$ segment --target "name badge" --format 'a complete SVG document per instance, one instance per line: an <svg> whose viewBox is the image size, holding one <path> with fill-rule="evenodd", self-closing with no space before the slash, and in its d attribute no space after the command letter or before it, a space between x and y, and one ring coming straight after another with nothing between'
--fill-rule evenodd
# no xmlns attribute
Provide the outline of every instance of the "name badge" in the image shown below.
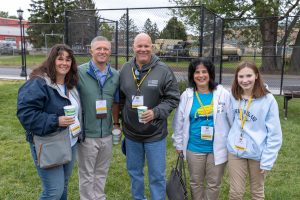
<svg viewBox="0 0 300 200"><path fill-rule="evenodd" d="M242 151L246 151L247 149L247 145L246 145L247 143L246 138L240 136L236 138L235 143L235 149Z"/></svg>
<svg viewBox="0 0 300 200"><path fill-rule="evenodd" d="M81 130L80 122L79 121L77 115L75 118L75 123L70 125L69 128L69 130L72 135L73 138L74 136L74 138L78 136L80 134Z"/></svg>
<svg viewBox="0 0 300 200"><path fill-rule="evenodd" d="M144 97L142 96L136 96L132 95L132 108L137 108L137 107L145 105L144 104Z"/></svg>
<svg viewBox="0 0 300 200"><path fill-rule="evenodd" d="M107 116L107 101L105 100L97 100L96 103L96 117L99 119L108 117Z"/></svg>
<svg viewBox="0 0 300 200"><path fill-rule="evenodd" d="M209 126L201 126L201 139L203 140L207 140L212 141L213 139L213 127Z"/></svg>

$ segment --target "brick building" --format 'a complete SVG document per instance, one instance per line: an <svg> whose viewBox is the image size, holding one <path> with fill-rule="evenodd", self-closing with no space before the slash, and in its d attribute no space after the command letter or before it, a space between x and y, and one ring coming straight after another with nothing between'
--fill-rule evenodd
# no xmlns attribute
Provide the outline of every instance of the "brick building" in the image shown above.
<svg viewBox="0 0 300 200"><path fill-rule="evenodd" d="M0 42L5 42L10 41L11 44L15 44L15 47L18 49L22 48L21 47L21 37L19 19L14 19L4 18L0 17ZM25 31L24 29L25 35L26 37L27 35L28 21L24 20L22 20L22 22L24 25Z"/></svg>

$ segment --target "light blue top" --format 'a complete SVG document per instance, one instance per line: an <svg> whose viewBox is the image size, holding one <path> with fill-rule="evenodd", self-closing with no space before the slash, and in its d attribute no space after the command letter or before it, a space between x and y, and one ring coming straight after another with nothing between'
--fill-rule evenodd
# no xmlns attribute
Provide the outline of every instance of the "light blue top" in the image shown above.
<svg viewBox="0 0 300 200"><path fill-rule="evenodd" d="M78 116L79 112L79 105L78 103L71 93L70 92L69 96L68 96L70 101L73 106L75 106L75 116ZM69 134L71 143L71 146L74 146L76 143L78 139L78 137L75 137L75 138L71 135L73 134ZM66 87L65 84L61 85L62 84L57 84L58 88L60 89L62 93L66 94L66 90L65 92Z"/></svg>
<svg viewBox="0 0 300 200"><path fill-rule="evenodd" d="M107 76L108 70L108 66L106 66L104 71L102 73L93 61L91 61L93 69L95 72L95 74L98 80L100 80L101 85L103 86Z"/></svg>
<svg viewBox="0 0 300 200"><path fill-rule="evenodd" d="M272 168L277 156L282 143L282 134L279 116L278 106L276 101L273 95L270 93L262 97L252 100L249 109L246 114L246 108L247 100L242 99L240 103L232 95L231 99L233 107L234 116L234 120L228 136L227 144L227 148L230 153L238 157L250 159L260 161L260 169L266 170L270 170ZM247 117L244 126L243 132L243 136L246 140L246 150L244 151L237 148L235 144L237 139L241 134L241 121L239 115L239 108L241 108L244 116L245 112Z"/></svg>
<svg viewBox="0 0 300 200"><path fill-rule="evenodd" d="M212 153L213 151L213 140L209 141L210 140L202 140L201 137L201 126L214 126L213 117L213 106L212 101L213 97L213 93L204 94L198 93L200 99L203 105L206 109L203 109L200 104L194 92L193 98L193 102L189 117L190 117L190 121L189 138L187 149L190 151L198 153ZM208 122L207 120L207 116L205 113L208 111L210 111L208 115Z"/></svg>

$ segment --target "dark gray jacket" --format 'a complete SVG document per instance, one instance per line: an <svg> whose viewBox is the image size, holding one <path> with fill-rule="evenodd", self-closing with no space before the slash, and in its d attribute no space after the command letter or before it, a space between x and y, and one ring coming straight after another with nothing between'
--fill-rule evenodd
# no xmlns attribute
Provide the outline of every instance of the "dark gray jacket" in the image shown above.
<svg viewBox="0 0 300 200"><path fill-rule="evenodd" d="M120 86L121 92L120 99L124 104L122 111L123 129L125 136L131 140L143 142L151 142L158 141L166 137L168 133L167 130L167 119L172 110L178 106L180 98L180 93L176 79L171 69L165 64L159 61L158 57L153 54L150 63L142 67L141 76L143 78L150 68L152 68L150 72L143 82L140 88L140 95L144 95L144 105L153 110L155 116L153 121L146 124L140 123L138 122L137 109L132 107L132 96L137 95L137 87L132 74L132 69L137 69L135 62L135 58L133 58L123 66L120 75Z"/></svg>

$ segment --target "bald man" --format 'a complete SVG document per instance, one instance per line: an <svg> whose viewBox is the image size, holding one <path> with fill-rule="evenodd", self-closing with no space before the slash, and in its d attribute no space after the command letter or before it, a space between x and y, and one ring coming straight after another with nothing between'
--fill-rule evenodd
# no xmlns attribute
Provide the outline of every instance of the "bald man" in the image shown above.
<svg viewBox="0 0 300 200"><path fill-rule="evenodd" d="M166 195L165 193L166 189L165 171L166 165L166 137L168 133L167 128L167 119L172 110L178 106L180 97L180 93L176 79L172 71L167 65L160 61L158 57L152 53L152 42L150 36L144 33L140 33L135 37L133 47L135 55L132 59L123 66L120 75L120 85L121 95L120 100L124 105L122 112L123 122L123 130L125 137L126 157L126 161L128 173L131 179L131 191L133 199L138 200L143 200L147 199L144 193L144 169L145 157L147 161L151 200L164 200ZM147 106L148 110L142 114L141 121L139 121L137 111L137 106Z"/></svg>

